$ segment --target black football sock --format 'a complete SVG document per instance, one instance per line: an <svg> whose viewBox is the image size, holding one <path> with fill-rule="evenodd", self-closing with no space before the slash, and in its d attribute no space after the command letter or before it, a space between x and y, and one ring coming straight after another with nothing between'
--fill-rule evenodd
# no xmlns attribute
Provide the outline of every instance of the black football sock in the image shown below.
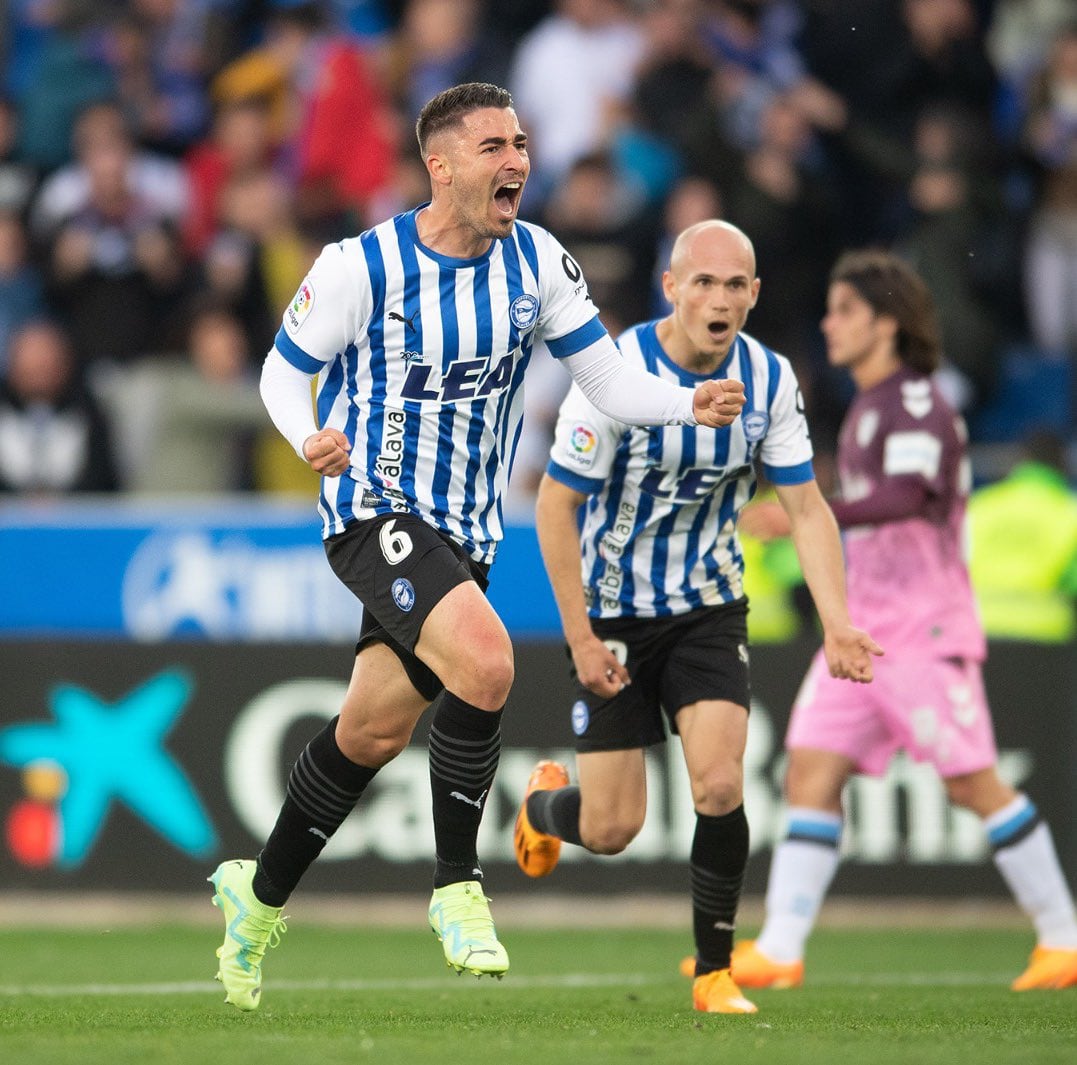
<svg viewBox="0 0 1077 1065"><path fill-rule="evenodd" d="M749 830L744 808L741 804L734 810L721 816L710 816L698 813L690 858L691 890L694 935L697 949L696 975L729 967L733 940L735 922L749 850Z"/></svg>
<svg viewBox="0 0 1077 1065"><path fill-rule="evenodd" d="M484 804L495 775L500 753L500 711L483 711L445 690L433 716L429 741L429 759L436 855L435 889L457 882L483 878L477 855L477 837Z"/></svg>
<svg viewBox="0 0 1077 1065"><path fill-rule="evenodd" d="M252 886L255 896L266 905L283 906L303 875L353 808L377 770L354 763L341 752L336 742L335 731L338 718L334 718L303 750L292 769L287 784L287 793L276 823L258 858L258 864Z"/></svg>
<svg viewBox="0 0 1077 1065"><path fill-rule="evenodd" d="M566 842L582 845L579 826L581 803L579 786L566 786L561 788L536 791L528 797L526 807L528 820L533 828L540 832L557 837Z"/></svg>

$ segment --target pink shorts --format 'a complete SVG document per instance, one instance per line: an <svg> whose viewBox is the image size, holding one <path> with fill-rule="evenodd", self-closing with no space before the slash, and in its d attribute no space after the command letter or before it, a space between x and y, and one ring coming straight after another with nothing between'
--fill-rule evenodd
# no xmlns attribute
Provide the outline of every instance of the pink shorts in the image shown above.
<svg viewBox="0 0 1077 1065"><path fill-rule="evenodd" d="M932 763L943 779L992 767L997 762L997 750L979 662L945 659L884 657L874 661L874 680L867 685L831 678L821 649L815 656L796 699L785 741L786 748L816 748L840 754L852 760L861 774L883 775L895 751L903 748L914 760Z"/></svg>

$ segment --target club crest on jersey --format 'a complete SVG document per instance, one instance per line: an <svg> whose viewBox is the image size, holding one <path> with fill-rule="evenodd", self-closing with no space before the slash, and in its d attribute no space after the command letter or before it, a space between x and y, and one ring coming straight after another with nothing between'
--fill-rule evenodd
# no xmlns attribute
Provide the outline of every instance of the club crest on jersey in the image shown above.
<svg viewBox="0 0 1077 1065"><path fill-rule="evenodd" d="M534 324L538 317L540 304L537 297L528 293L523 293L515 298L509 306L509 317L515 327L519 330L524 330Z"/></svg>
<svg viewBox="0 0 1077 1065"><path fill-rule="evenodd" d="M752 442L760 441L766 435L770 422L770 416L765 411L751 411L741 417L745 439Z"/></svg>
<svg viewBox="0 0 1077 1065"><path fill-rule="evenodd" d="M905 381L901 386L902 405L911 416L917 419L923 419L931 410L933 406L930 382L926 380Z"/></svg>
<svg viewBox="0 0 1077 1065"><path fill-rule="evenodd" d="M404 612L410 612L416 602L416 596L413 585L405 578L398 578L393 583L391 587L392 598L400 610Z"/></svg>
<svg viewBox="0 0 1077 1065"><path fill-rule="evenodd" d="M571 716L571 723L574 733L578 736L582 736L587 730L589 726L589 709L586 703L582 700L578 700L572 707Z"/></svg>
<svg viewBox="0 0 1077 1065"><path fill-rule="evenodd" d="M314 304L315 298L315 292L309 279L305 279L300 286L292 302L285 312L285 322L288 332L292 333L297 332L309 314Z"/></svg>

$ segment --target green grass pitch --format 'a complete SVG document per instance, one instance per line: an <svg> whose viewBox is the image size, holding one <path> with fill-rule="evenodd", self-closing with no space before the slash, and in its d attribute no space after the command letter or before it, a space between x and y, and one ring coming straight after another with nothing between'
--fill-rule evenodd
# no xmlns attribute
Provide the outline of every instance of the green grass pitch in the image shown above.
<svg viewBox="0 0 1077 1065"><path fill-rule="evenodd" d="M213 981L216 928L169 926L108 931L0 929L0 1061L8 1065L175 1065L198 1062L225 1065L423 1065L427 1063L581 1065L718 1062L769 1065L853 1062L869 1065L975 1065L1077 1062L1077 990L1015 994L1007 988L1032 946L1030 934L1003 930L820 930L811 943L807 985L796 991L750 993L761 1009L755 1016L706 1016L691 1010L688 982L677 974L677 963L688 945L687 933L648 929L558 930L501 929L513 966L503 982L454 975L444 967L439 945L425 929L319 927L296 923L268 958L262 1008L250 1015L223 1004L223 993Z"/></svg>

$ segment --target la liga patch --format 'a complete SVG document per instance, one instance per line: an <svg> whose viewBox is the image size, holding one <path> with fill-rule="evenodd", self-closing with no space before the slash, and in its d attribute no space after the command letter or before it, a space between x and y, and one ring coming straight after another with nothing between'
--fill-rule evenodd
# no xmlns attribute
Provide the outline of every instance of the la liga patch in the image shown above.
<svg viewBox="0 0 1077 1065"><path fill-rule="evenodd" d="M292 302L287 309L284 317L286 330L290 333L297 332L310 313L315 301L315 291L308 277L302 282Z"/></svg>
<svg viewBox="0 0 1077 1065"><path fill-rule="evenodd" d="M581 422L573 425L567 439L567 445L564 450L564 456L570 465L577 469L586 470L593 466L597 457L598 443L598 434L592 426Z"/></svg>

